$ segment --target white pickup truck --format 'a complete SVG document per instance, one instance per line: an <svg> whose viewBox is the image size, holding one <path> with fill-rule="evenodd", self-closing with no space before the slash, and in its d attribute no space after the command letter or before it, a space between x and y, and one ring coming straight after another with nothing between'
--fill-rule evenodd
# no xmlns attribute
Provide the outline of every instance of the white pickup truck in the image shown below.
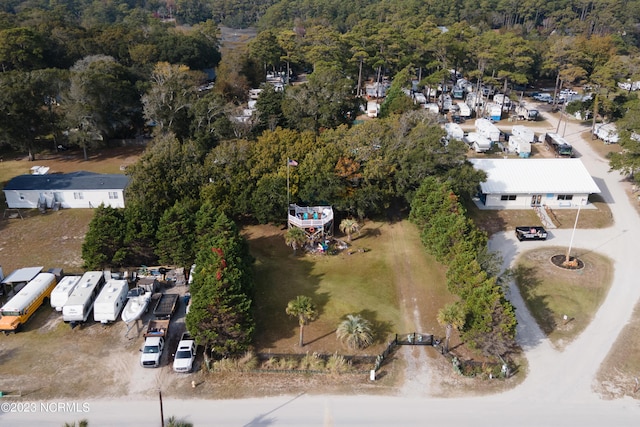
<svg viewBox="0 0 640 427"><path fill-rule="evenodd" d="M183 373L187 373L192 371L194 361L196 354L196 349L195 340L190 336L188 332L184 332L182 336L174 356L173 369L176 372Z"/></svg>
<svg viewBox="0 0 640 427"><path fill-rule="evenodd" d="M142 367L148 367L155 368L160 366L161 357L165 344L165 338L168 328L170 320L154 320L150 321L146 333L144 334L145 338L144 347L140 350L142 351L140 362Z"/></svg>

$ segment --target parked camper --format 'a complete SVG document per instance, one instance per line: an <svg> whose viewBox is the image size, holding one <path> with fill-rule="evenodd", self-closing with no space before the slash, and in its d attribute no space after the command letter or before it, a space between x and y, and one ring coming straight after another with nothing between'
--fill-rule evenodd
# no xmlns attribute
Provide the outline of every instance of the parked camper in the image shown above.
<svg viewBox="0 0 640 427"><path fill-rule="evenodd" d="M511 101L509 97L503 94L496 94L495 96L494 94L493 102L501 107L503 111L509 111L511 107Z"/></svg>
<svg viewBox="0 0 640 427"><path fill-rule="evenodd" d="M23 324L27 322L29 319L42 304L45 298L48 298L56 285L56 276L50 273L40 273L23 287L19 292L0 309L0 330L6 334L19 331Z"/></svg>
<svg viewBox="0 0 640 427"><path fill-rule="evenodd" d="M472 147L476 153L482 153L490 150L492 146L492 142L487 138L481 134L477 132L469 132L466 137L462 140Z"/></svg>
<svg viewBox="0 0 640 427"><path fill-rule="evenodd" d="M539 116L539 112L536 108L528 107L525 102L521 102L517 108L516 106L516 115L523 120L534 121L538 120Z"/></svg>
<svg viewBox="0 0 640 427"><path fill-rule="evenodd" d="M50 301L51 307L55 309L58 312L62 312L63 307L71 294L80 280L82 276L64 276L60 281L53 290L50 297Z"/></svg>
<svg viewBox="0 0 640 427"><path fill-rule="evenodd" d="M462 128L459 124L453 123L446 123L444 127L447 134L447 137L449 140L453 139L461 141L464 137L464 132Z"/></svg>
<svg viewBox="0 0 640 427"><path fill-rule="evenodd" d="M434 103L428 103L424 105L424 107L426 110L431 112L435 114L439 114L439 108L438 104Z"/></svg>
<svg viewBox="0 0 640 427"><path fill-rule="evenodd" d="M367 116L371 118L375 118L378 116L379 110L379 104L374 100L369 100L367 103Z"/></svg>
<svg viewBox="0 0 640 427"><path fill-rule="evenodd" d="M463 118L463 119L467 119L471 117L471 110L467 104L465 103L458 103L459 109L459 116Z"/></svg>
<svg viewBox="0 0 640 427"><path fill-rule="evenodd" d="M102 290L95 301L94 308L94 320L104 324L116 321L125 304L126 304L128 290L128 284L126 280L120 280L112 279L107 281Z"/></svg>
<svg viewBox="0 0 640 427"><path fill-rule="evenodd" d="M426 96L423 93L419 92L415 92L413 95L413 99L415 104L422 105L426 104L427 102Z"/></svg>
<svg viewBox="0 0 640 427"><path fill-rule="evenodd" d="M509 139L509 151L518 154L519 157L526 158L530 157L531 153L531 143L527 141L516 135L512 134Z"/></svg>
<svg viewBox="0 0 640 427"><path fill-rule="evenodd" d="M516 136L527 142L532 143L536 142L536 138L535 133L532 129L522 125L515 125L512 129L511 134Z"/></svg>
<svg viewBox="0 0 640 427"><path fill-rule="evenodd" d="M62 311L63 315L63 321L68 322L73 326L79 323L86 321L93 307L94 303L102 288L105 281L104 276L102 271L90 271L85 273L65 304Z"/></svg>
<svg viewBox="0 0 640 427"><path fill-rule="evenodd" d="M487 112L489 120L493 122L497 122L501 120L502 110L500 106L494 103L491 103L487 105Z"/></svg>
<svg viewBox="0 0 640 427"><path fill-rule="evenodd" d="M619 135L615 123L602 123L596 125L594 132L595 136L600 139L606 144L618 143L619 139Z"/></svg>
<svg viewBox="0 0 640 427"><path fill-rule="evenodd" d="M499 142L501 133L499 129L492 123L488 119L479 118L481 119L476 119L475 124L476 131L481 135L488 139L492 142Z"/></svg>

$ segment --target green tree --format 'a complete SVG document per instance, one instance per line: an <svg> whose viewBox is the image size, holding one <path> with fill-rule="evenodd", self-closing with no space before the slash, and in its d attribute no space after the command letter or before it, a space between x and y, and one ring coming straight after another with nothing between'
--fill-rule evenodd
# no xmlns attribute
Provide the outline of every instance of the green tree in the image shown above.
<svg viewBox="0 0 640 427"><path fill-rule="evenodd" d="M122 133L131 128L135 122L136 114L140 114L140 106L137 94L133 88L126 69L109 56L98 55L85 58L79 61L70 70L70 87L63 99L63 106L65 113L65 118L69 128L69 139L76 144L83 148L85 159L89 158L86 152L88 148L102 144L109 138Z"/></svg>
<svg viewBox="0 0 640 427"><path fill-rule="evenodd" d="M285 310L287 314L298 319L300 329L299 340L299 346L303 347L304 343L303 339L304 335L304 326L315 319L318 314L316 307L310 298L306 296L297 296L294 300L289 301Z"/></svg>
<svg viewBox="0 0 640 427"><path fill-rule="evenodd" d="M147 93L142 96L142 101L144 108L144 115L146 120L154 123L154 131L161 133L173 132L180 139L184 138L188 131L188 117L189 109L196 98L196 86L205 79L202 73L191 71L186 65L175 65L165 62L159 62L154 68L151 78L151 85Z"/></svg>
<svg viewBox="0 0 640 427"><path fill-rule="evenodd" d="M194 200L179 200L171 208L164 212L160 219L157 234L157 245L156 250L160 263L164 264L181 266L187 272L195 259L196 249L196 213L198 209L198 202Z"/></svg>
<svg viewBox="0 0 640 427"><path fill-rule="evenodd" d="M314 73L310 75L307 84L288 87L285 92L285 100L282 106L284 115L290 126L302 130L308 130L317 131L324 128L334 128L342 124L352 122L358 109L358 102L353 93L354 83L340 71L334 68L318 68Z"/></svg>
<svg viewBox="0 0 640 427"><path fill-rule="evenodd" d="M66 423L62 426L65 427L76 427L77 424L77 427L88 427L89 425L88 420L84 419L82 420L80 420L76 425L76 422L68 423Z"/></svg>
<svg viewBox="0 0 640 427"><path fill-rule="evenodd" d="M251 314L252 306L253 281L250 265L251 260L246 243L240 235L235 224L221 213L207 237L201 237L203 248L199 251L196 261L198 272L191 286L192 301L190 310L186 318L187 329L194 337L197 343L205 347L206 361L211 357L227 357L237 355L246 351L252 340L255 329L255 323Z"/></svg>
<svg viewBox="0 0 640 427"><path fill-rule="evenodd" d="M41 67L44 63L43 58L43 54L45 42L41 36L31 28L21 27L0 30L0 63L2 67L2 71L17 70L26 71Z"/></svg>
<svg viewBox="0 0 640 427"><path fill-rule="evenodd" d="M359 224L358 224L357 220L350 218L346 218L341 221L339 227L340 231L347 235L347 240L351 243L351 237L353 233L359 232L360 228Z"/></svg>
<svg viewBox="0 0 640 427"><path fill-rule="evenodd" d="M59 72L55 70L38 70L30 72L15 71L0 73L0 144L7 145L27 153L30 160L35 160L36 139L49 137L54 134L54 143L60 121L59 109L55 104L55 96L59 93L56 89L57 83L64 80L64 72Z"/></svg>
<svg viewBox="0 0 640 427"><path fill-rule="evenodd" d="M171 416L167 421L166 427L193 427L193 424L189 422L182 420L178 419L174 416Z"/></svg>
<svg viewBox="0 0 640 427"><path fill-rule="evenodd" d="M337 337L351 349L362 349L367 347L373 343L373 334L370 322L358 315L350 315L337 326L336 333Z"/></svg>
<svg viewBox="0 0 640 427"><path fill-rule="evenodd" d="M82 257L84 261L84 266L90 270L102 269L113 266L122 266L126 256L126 250L123 244L123 239L125 232L125 225L124 216L122 210L102 205L94 210L94 215L89 225L89 229L85 236L82 246Z"/></svg>
<svg viewBox="0 0 640 427"><path fill-rule="evenodd" d="M305 232L301 229L297 227L290 227L285 234L285 243L293 249L295 256L297 249L304 247L305 243L307 242L308 238Z"/></svg>
<svg viewBox="0 0 640 427"><path fill-rule="evenodd" d="M464 326L465 316L463 309L459 303L452 303L446 305L438 311L437 320L439 324L445 327L445 338L444 351L448 353L449 349L450 340L453 329L459 330Z"/></svg>

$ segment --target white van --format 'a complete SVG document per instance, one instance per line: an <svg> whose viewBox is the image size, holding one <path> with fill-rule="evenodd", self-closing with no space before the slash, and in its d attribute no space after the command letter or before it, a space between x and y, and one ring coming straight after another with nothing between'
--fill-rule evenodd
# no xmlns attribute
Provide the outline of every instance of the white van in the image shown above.
<svg viewBox="0 0 640 427"><path fill-rule="evenodd" d="M128 290L128 282L125 280L120 280L112 279L107 281L97 298L94 304L94 320L104 324L115 321L126 304Z"/></svg>

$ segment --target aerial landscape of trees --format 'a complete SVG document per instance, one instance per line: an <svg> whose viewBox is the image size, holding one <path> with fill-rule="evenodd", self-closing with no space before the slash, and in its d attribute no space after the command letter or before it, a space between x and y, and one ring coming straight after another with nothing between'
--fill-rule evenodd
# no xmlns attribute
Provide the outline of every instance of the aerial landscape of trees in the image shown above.
<svg viewBox="0 0 640 427"><path fill-rule="evenodd" d="M621 90L617 83L640 80L639 40L640 0L614 4L602 0L571 4L564 2L455 2L368 0L349 2L296 0L136 2L69 2L7 1L0 9L0 147L35 159L40 152L77 148L87 160L97 148L133 141L146 147L139 161L125 171L131 177L125 210L97 208L82 250L86 268L99 268L160 262L187 268L194 262L199 266L192 286L193 310L186 325L212 358L245 352L253 336L251 261L234 222L283 223L287 202L332 205L338 217L353 222L342 229L350 238L360 219L409 212L427 251L447 267L447 287L459 300L441 311L440 322L485 355L501 356L513 350L515 323L514 309L505 298L491 255L486 253L487 238L465 214L464 203L485 177L467 161L467 144L445 140L438 116L416 107L407 93L416 85L435 97L460 73L478 87L486 83L521 96L540 80L555 91L573 86L593 95L579 105L602 121L617 121L624 150L611 156L611 167L634 177L640 162L637 92ZM390 82L388 95L376 120L361 121L364 83ZM257 30L254 39L226 50L219 25ZM243 116L251 88L262 88L251 118ZM266 83L266 73L279 73L287 83L282 91ZM295 251L302 247L301 236L288 233L285 240ZM296 159L297 167L288 169L287 160Z"/></svg>

